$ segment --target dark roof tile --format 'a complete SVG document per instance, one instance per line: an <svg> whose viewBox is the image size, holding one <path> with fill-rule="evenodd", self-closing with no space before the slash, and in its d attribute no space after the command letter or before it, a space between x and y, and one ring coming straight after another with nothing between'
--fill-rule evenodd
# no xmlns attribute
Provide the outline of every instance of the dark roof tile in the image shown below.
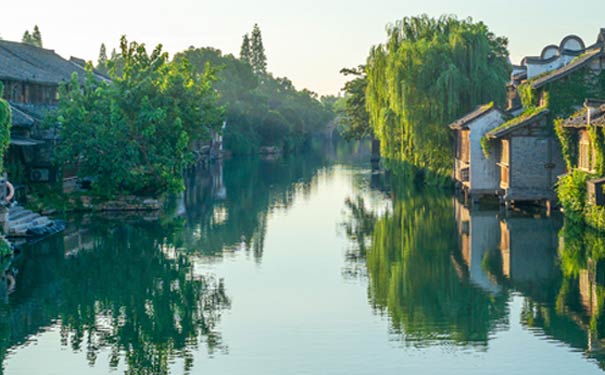
<svg viewBox="0 0 605 375"><path fill-rule="evenodd" d="M595 48L588 50L583 54L579 56L571 62L563 67L550 72L544 75L530 81L532 89L537 89L563 78L589 64L593 59L605 56L600 45Z"/></svg>
<svg viewBox="0 0 605 375"><path fill-rule="evenodd" d="M532 124L540 120L549 113L548 109L544 108L538 108L533 111L528 113L524 113L516 117L494 129L487 133L486 137L493 139L496 139L508 134L516 130Z"/></svg>
<svg viewBox="0 0 605 375"><path fill-rule="evenodd" d="M472 122L478 119L493 110L499 111L504 117L504 113L492 103L484 105L478 107L473 111L469 113L463 117L455 121L449 125L449 128L453 130L460 130L468 126Z"/></svg>
<svg viewBox="0 0 605 375"><path fill-rule="evenodd" d="M33 82L41 84L54 85L71 80L72 73L76 72L83 78L85 71L83 67L79 65L66 60L51 50L37 47L22 43L0 40L0 79Z"/></svg>

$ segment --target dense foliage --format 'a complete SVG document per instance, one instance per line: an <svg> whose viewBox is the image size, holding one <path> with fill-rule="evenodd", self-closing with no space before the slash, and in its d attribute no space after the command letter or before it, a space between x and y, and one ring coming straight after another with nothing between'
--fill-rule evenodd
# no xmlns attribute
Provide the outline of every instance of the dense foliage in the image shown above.
<svg viewBox="0 0 605 375"><path fill-rule="evenodd" d="M605 97L605 74L599 74L588 67L579 70L564 79L553 82L538 91L530 89L530 82L522 86L522 97L524 105L536 103L539 99L549 110L551 119L554 124L554 130L560 142L564 159L569 170L573 170L578 161L578 132L564 127L563 122L565 118L585 112L585 108L579 109L586 98L600 98ZM605 129L597 126L589 126L587 130L590 140L590 155L592 173L576 170L568 174L561 179L557 188L558 196L564 208L566 216L573 220L578 222L582 221L599 230L605 230L605 208L588 204L586 197L586 182L591 179L605 176Z"/></svg>
<svg viewBox="0 0 605 375"><path fill-rule="evenodd" d="M461 277L461 265L464 261L452 245L456 240L456 226L452 216L453 200L441 191L424 190L421 194L415 187L414 181L406 180L399 176L388 182L393 188L387 190L393 198L392 207L382 214L367 208L362 198L351 199L346 202L349 209L350 220L345 227L348 235L354 242L354 251L346 255L351 260L365 262L369 282L368 299L374 309L389 316L391 325L390 331L417 345L427 345L437 338L459 345L485 345L491 332L506 320L506 294L490 295L475 288L467 277Z"/></svg>
<svg viewBox="0 0 605 375"><path fill-rule="evenodd" d="M605 287L601 281L603 276L602 266L605 262L605 238L602 233L578 223L567 222L560 234L562 246L559 250L563 282L558 296L556 305L558 312L563 313L575 310L589 324L588 331L594 338L601 339L605 330ZM579 300L585 300L589 297L591 305L588 316L585 316L585 307L577 304Z"/></svg>
<svg viewBox="0 0 605 375"><path fill-rule="evenodd" d="M346 76L353 76L354 78L346 83L343 89L345 96L341 99L343 103L342 107L336 112L339 116L338 127L339 125L339 133L347 140L359 140L370 136L372 132L369 121L369 117L366 106L366 99L367 79L364 66L360 66L354 69L342 69L340 72Z"/></svg>
<svg viewBox="0 0 605 375"><path fill-rule="evenodd" d="M227 127L224 132L225 148L235 154L248 154L257 152L260 146L274 146L287 150L295 150L307 143L311 136L322 130L333 118L331 102L306 89L300 91L295 88L291 81L286 78L275 78L269 73L260 72L249 63L232 55L223 55L221 51L211 48L192 48L175 55L175 61L188 60L197 71L203 74L209 65L218 68L216 88L220 94L220 103L226 106Z"/></svg>
<svg viewBox="0 0 605 375"><path fill-rule="evenodd" d="M4 86L0 81L0 173L4 172L4 157L9 147L10 141L10 130L12 122L11 119L11 112L10 107L7 101L3 99Z"/></svg>
<svg viewBox="0 0 605 375"><path fill-rule="evenodd" d="M388 27L387 42L373 47L368 58L366 68L368 84L366 98L371 126L376 136L381 142L381 153L385 158L404 162L430 171L433 176L449 176L452 156L449 133L446 124L470 110L476 105L492 101L501 102L505 99L505 84L509 78L511 66L508 60L507 39L495 36L482 22L475 23L470 19L460 20L452 16L444 16L436 20L424 15L419 17L406 18Z"/></svg>
<svg viewBox="0 0 605 375"><path fill-rule="evenodd" d="M90 69L83 83L75 74L70 83L61 87L57 122L61 123L61 140L57 149L59 162L76 164L80 175L93 177L96 182L94 186L98 194L109 197L119 194L155 195L181 189L183 185L182 169L192 160L190 146L192 141L209 139L211 129L218 129L222 121L222 110L216 103L217 97L213 85L215 79L213 69L206 69L203 74L197 74L185 58L171 63L159 45L149 54L143 44L129 42L123 37L121 41L120 69L110 62L110 75L113 82L98 81Z"/></svg>

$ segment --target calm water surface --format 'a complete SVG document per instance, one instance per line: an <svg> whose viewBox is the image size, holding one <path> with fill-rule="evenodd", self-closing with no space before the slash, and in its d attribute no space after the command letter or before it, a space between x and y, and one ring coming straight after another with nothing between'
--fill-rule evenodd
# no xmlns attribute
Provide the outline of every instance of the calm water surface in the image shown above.
<svg viewBox="0 0 605 375"><path fill-rule="evenodd" d="M445 192L416 190L413 182L370 174L364 147L325 148L295 160L259 161L226 161L224 165L190 174L189 189L165 218L73 218L70 232L27 247L8 269L17 278L14 292L0 286L0 354L5 374L307 374L601 374L604 367L605 238L539 212L502 214L490 207L471 211Z"/></svg>

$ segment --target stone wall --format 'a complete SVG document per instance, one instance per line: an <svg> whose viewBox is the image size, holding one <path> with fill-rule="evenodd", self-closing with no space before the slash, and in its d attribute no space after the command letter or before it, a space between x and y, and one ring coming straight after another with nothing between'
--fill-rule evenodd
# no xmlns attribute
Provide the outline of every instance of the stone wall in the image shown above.
<svg viewBox="0 0 605 375"><path fill-rule="evenodd" d="M509 200L530 200L551 199L555 197L555 186L559 175L565 173L566 167L562 155L560 144L553 136L516 136L511 138L511 146L510 187L506 195Z"/></svg>

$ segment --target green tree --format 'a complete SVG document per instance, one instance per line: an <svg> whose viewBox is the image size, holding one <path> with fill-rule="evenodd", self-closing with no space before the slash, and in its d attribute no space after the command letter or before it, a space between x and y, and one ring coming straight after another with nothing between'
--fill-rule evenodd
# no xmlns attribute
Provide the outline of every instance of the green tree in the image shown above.
<svg viewBox="0 0 605 375"><path fill-rule="evenodd" d="M251 47L251 42L248 34L245 34L243 38L243 39L240 51L240 60L241 60L249 64L251 64L251 54L252 56Z"/></svg>
<svg viewBox="0 0 605 375"><path fill-rule="evenodd" d="M366 107L366 100L365 94L367 86L367 79L364 66L360 66L352 69L343 68L340 72L346 76L353 76L354 78L346 83L344 87L345 96L344 99L344 106L339 114L340 118L339 123L339 130L342 136L348 140L359 140L370 136L372 132L369 121L369 116Z"/></svg>
<svg viewBox="0 0 605 375"><path fill-rule="evenodd" d="M263 43L262 39L262 35L259 25L255 24L252 31L251 36L251 64L255 73L258 75L266 74L267 70L267 60Z"/></svg>
<svg viewBox="0 0 605 375"><path fill-rule="evenodd" d="M34 44L32 42L32 37L29 31L27 30L26 30L23 35L22 38L22 43L30 44Z"/></svg>
<svg viewBox="0 0 605 375"><path fill-rule="evenodd" d="M222 121L222 108L217 105L217 94L213 87L216 72L209 68L202 74L197 74L186 59L170 63L160 44L149 55L144 45L133 42L129 43L124 36L120 43L123 66L119 75L110 62L111 83L96 81L90 66L83 83L75 74L69 84L61 87L57 122L61 123L61 141L57 149L59 161L65 163L77 160L80 176L95 176L97 193L107 197L126 194L147 195L156 196L166 192L179 191L183 186L182 170L192 159L190 141L209 139L211 130L219 128Z"/></svg>
<svg viewBox="0 0 605 375"><path fill-rule="evenodd" d="M32 41L34 45L39 47L43 47L43 45L41 33L38 26L36 24L31 35L32 37Z"/></svg>
<svg viewBox="0 0 605 375"><path fill-rule="evenodd" d="M98 60L97 63L97 69L105 73L107 72L107 67L108 59L107 54L106 47L104 43L102 43L100 47Z"/></svg>
<svg viewBox="0 0 605 375"><path fill-rule="evenodd" d="M2 82L0 82L0 173L4 172L4 157L8 149L10 142L11 114L10 107L7 101L3 99L4 89Z"/></svg>
<svg viewBox="0 0 605 375"><path fill-rule="evenodd" d="M495 36L483 22L474 23L471 19L460 20L452 16L443 16L437 19L424 15L419 17L406 18L388 27L386 42L372 48L366 64L367 77L366 104L372 129L381 143L381 155L386 158L406 163L425 170L429 183L439 183L449 178L452 161L450 134L445 125L478 105L492 101L503 102L505 98L505 84L509 78L511 68L508 57L507 39Z"/></svg>
<svg viewBox="0 0 605 375"><path fill-rule="evenodd" d="M32 45L37 47L41 47L43 46L41 33L38 26L36 25L35 25L33 30L30 34L30 30L26 30L23 35L22 40L23 43Z"/></svg>

